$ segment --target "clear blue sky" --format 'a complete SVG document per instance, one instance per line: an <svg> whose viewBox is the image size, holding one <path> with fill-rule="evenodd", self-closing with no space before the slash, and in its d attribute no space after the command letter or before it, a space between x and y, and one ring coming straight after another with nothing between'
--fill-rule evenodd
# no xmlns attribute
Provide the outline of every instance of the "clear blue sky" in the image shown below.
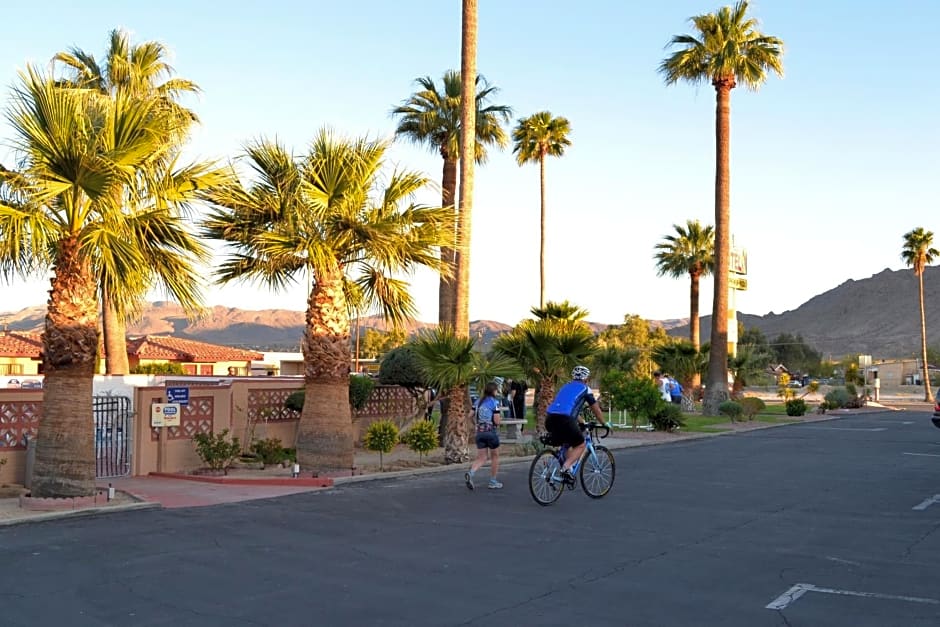
<svg viewBox="0 0 940 627"><path fill-rule="evenodd" d="M845 281L901 267L902 234L919 225L940 234L936 195L940 147L936 103L940 100L935 45L940 4L932 0L899 0L891 4L837 0L758 0L750 7L765 31L786 41L785 79L772 76L758 94L736 88L732 96L732 231L749 256L749 291L738 294L738 310L756 314L786 311ZM721 0L670 0L666 2L480 0L478 70L501 89L498 100L515 108L514 119L545 109L570 119L573 144L565 156L548 162L547 291L550 300L568 299L590 311L592 320L613 323L630 313L656 320L688 316L688 281L656 277L652 247L677 224L691 218L713 223L714 93L710 86L665 86L656 71L670 36L689 31L687 17L719 8ZM0 82L6 93L26 63L46 64L55 52L75 45L101 56L110 28L130 29L135 41L157 39L169 46L178 75L198 82L204 93L191 104L202 120L189 149L193 156L229 159L247 139L274 135L300 152L323 124L347 134L391 137L395 123L388 112L412 92L414 78L459 67L460 0L369 0L345 3L268 1L226 4L167 1L16 4L3 7L5 33L0 42ZM538 300L538 168L518 167L508 150L477 169L471 277L471 318L517 323ZM208 303L247 308L304 309L304 286L276 295L251 286L234 285L208 290ZM45 302L46 281L2 285L4 311ZM392 153L395 162L440 178L440 157L422 148L397 144ZM436 277L420 273L414 281L422 321L437 319ZM703 281L702 314L711 313L711 279ZM10 130L0 125L0 142L9 143Z"/></svg>

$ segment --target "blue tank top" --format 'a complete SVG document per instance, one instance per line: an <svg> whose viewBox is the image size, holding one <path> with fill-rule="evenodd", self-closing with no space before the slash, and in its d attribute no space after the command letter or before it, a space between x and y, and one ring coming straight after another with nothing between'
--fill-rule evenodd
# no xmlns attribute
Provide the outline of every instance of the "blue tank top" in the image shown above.
<svg viewBox="0 0 940 627"><path fill-rule="evenodd" d="M574 380L562 386L557 393L553 401L547 410L547 414L556 414L565 415L575 418L579 415L584 404L593 405L596 401L588 386L580 381Z"/></svg>

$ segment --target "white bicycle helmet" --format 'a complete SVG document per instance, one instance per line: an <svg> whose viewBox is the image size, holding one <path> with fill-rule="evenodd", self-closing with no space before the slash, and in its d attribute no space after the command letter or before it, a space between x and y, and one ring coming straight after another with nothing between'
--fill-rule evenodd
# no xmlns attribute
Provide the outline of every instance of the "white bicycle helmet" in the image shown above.
<svg viewBox="0 0 940 627"><path fill-rule="evenodd" d="M573 380L579 380L583 381L589 378L590 374L590 370L586 367L582 365L577 365L572 371L571 375Z"/></svg>

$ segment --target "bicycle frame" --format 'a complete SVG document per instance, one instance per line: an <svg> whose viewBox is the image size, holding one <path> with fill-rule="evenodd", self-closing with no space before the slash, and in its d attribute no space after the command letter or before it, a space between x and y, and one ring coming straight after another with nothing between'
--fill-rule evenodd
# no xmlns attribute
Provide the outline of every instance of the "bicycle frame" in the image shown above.
<svg viewBox="0 0 940 627"><path fill-rule="evenodd" d="M591 434L591 429L586 429L584 435L585 445L585 449L579 458L571 468L572 475L576 475L584 461L589 455L596 464L598 461ZM559 469L553 469L551 480L561 482L560 470L564 465L569 445L565 444L560 447L555 451L555 455L559 462Z"/></svg>

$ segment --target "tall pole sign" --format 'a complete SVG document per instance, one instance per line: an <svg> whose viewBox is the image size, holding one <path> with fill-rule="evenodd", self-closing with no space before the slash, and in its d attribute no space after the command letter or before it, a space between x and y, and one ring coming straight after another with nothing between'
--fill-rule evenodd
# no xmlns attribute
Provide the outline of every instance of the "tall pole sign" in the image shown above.
<svg viewBox="0 0 940 627"><path fill-rule="evenodd" d="M737 247L732 236L729 264L729 274L728 287L729 291L728 304L728 354L735 357L738 340L738 326L736 314L736 292L747 290L747 253L745 249Z"/></svg>

